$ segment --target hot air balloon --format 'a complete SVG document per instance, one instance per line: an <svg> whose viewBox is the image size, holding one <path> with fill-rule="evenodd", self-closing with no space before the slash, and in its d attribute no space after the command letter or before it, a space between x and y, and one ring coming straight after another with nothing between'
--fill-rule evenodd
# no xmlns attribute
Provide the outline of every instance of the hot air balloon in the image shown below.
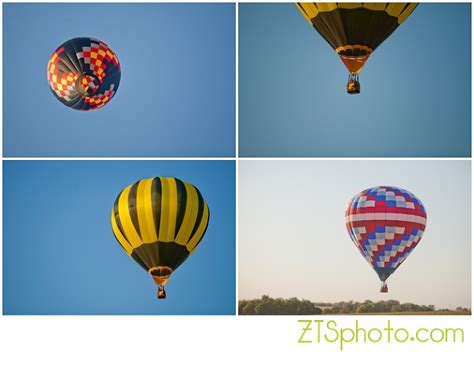
<svg viewBox="0 0 474 365"><path fill-rule="evenodd" d="M362 255L377 273L382 283L381 292L388 292L386 281L393 272L399 267L418 244L424 233L427 220L426 211L421 201L413 194L406 190L389 186L378 186L363 191L350 200L345 213L346 227L352 240Z"/></svg>
<svg viewBox="0 0 474 365"><path fill-rule="evenodd" d="M404 22L416 7L418 3L297 3L297 7L306 19L320 34L326 40L339 56L349 72L349 77L347 85L347 93L352 94L360 93L359 73L372 52L387 38L391 35L400 24Z"/></svg>
<svg viewBox="0 0 474 365"><path fill-rule="evenodd" d="M164 287L173 272L196 250L204 235L208 225L210 212L206 202L197 188L176 178L166 177L156 177L138 181L122 190L116 199L111 214L112 229L116 239L125 251L144 269L151 275L158 287L158 298L166 298Z"/></svg>
<svg viewBox="0 0 474 365"><path fill-rule="evenodd" d="M104 42L93 38L84 37L71 39L58 47L49 60L47 68L47 76L50 87L53 93L60 102L73 109L86 111L103 107L110 101L117 91L121 76L120 65L116 55Z"/></svg>

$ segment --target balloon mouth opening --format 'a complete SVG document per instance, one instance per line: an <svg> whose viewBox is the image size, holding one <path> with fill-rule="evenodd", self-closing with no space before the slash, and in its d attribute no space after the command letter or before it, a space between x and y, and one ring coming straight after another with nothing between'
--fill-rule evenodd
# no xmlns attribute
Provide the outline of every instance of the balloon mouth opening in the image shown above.
<svg viewBox="0 0 474 365"><path fill-rule="evenodd" d="M84 74L77 79L76 83L76 87L80 94L84 95L85 96L90 96L96 93L99 88L100 84L98 79L92 75Z"/></svg>
<svg viewBox="0 0 474 365"><path fill-rule="evenodd" d="M173 271L173 269L167 266L155 266L157 267L153 267L148 270L149 273L152 277L154 281L159 287L159 288L164 286L166 284L170 277Z"/></svg>
<svg viewBox="0 0 474 365"><path fill-rule="evenodd" d="M354 56L350 55L339 54L339 56L341 60L344 64L349 72L352 74L352 73L356 73L356 74L360 73L365 64L365 63L368 59L370 54Z"/></svg>

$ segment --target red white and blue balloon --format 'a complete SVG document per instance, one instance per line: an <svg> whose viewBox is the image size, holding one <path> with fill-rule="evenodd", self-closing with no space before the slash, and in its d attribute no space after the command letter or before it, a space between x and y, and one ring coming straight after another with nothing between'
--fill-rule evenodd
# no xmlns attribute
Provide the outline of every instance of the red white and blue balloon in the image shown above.
<svg viewBox="0 0 474 365"><path fill-rule="evenodd" d="M426 211L421 201L415 195L408 191L400 188L389 186L378 186L364 190L351 199L346 210L346 226L352 240L362 255L366 259L376 272L384 285L387 279L402 263L419 243L425 230L427 219Z"/></svg>

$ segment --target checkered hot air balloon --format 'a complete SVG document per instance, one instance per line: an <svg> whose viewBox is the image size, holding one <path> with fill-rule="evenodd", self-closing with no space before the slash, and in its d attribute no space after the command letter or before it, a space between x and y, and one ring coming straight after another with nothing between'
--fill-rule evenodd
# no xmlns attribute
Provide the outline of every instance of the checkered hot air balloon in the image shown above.
<svg viewBox="0 0 474 365"><path fill-rule="evenodd" d="M427 219L426 211L422 203L415 195L404 189L388 186L378 186L363 191L350 200L345 215L347 229L352 240L362 255L369 263L378 275L382 283L381 292L388 292L388 288L385 282L388 278L403 262L418 244L425 230Z"/></svg>
<svg viewBox="0 0 474 365"><path fill-rule="evenodd" d="M49 60L47 68L47 76L50 87L57 99L67 106L77 110L85 111L100 108L107 104L116 93L120 82L121 73L118 59L114 52L103 42L93 38L83 37L69 40L58 47Z"/></svg>

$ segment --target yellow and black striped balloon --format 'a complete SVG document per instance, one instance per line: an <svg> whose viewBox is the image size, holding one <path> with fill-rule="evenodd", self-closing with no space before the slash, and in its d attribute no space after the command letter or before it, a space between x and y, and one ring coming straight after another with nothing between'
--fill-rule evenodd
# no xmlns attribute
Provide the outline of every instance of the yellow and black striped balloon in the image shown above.
<svg viewBox="0 0 474 365"><path fill-rule="evenodd" d="M210 214L208 205L197 188L176 178L164 177L157 177L141 180L125 188L116 198L111 214L112 230L118 242L128 254L150 274L158 285L164 286L172 272L197 248L207 229Z"/></svg>
<svg viewBox="0 0 474 365"><path fill-rule="evenodd" d="M400 24L404 22L416 7L418 3L296 3L297 7L309 23L313 26L338 54L350 73L359 73L370 55Z"/></svg>

